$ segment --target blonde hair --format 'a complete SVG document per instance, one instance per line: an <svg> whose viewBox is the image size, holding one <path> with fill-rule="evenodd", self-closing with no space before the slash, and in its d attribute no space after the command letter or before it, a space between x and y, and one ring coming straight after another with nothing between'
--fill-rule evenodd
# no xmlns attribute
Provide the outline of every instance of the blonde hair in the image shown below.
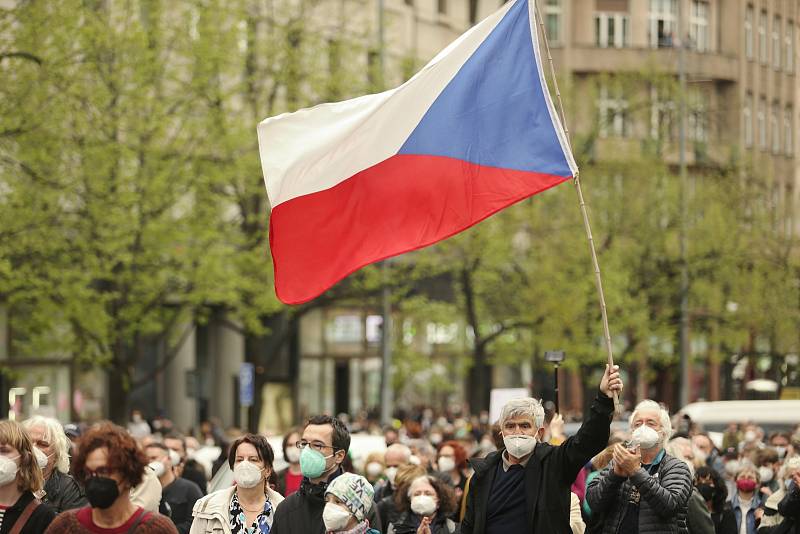
<svg viewBox="0 0 800 534"><path fill-rule="evenodd" d="M43 437L51 446L53 450L55 458L54 464L56 469L62 473L67 474L69 471L69 457L70 443L59 421L55 419L36 415L22 422L22 426L26 431L30 431L34 427L38 426L43 428Z"/></svg>
<svg viewBox="0 0 800 534"><path fill-rule="evenodd" d="M20 424L16 421L4 420L0 422L0 444L8 445L15 448L20 454L17 474L16 479L18 490L22 492L28 491L36 492L42 489L44 484L42 471L39 467L32 449L32 443L28 435Z"/></svg>

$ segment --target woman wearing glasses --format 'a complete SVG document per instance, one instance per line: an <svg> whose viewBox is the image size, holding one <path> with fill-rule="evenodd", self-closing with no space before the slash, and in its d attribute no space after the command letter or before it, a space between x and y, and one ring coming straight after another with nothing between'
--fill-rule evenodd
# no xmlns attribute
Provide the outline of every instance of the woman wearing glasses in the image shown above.
<svg viewBox="0 0 800 534"><path fill-rule="evenodd" d="M130 491L143 480L147 460L135 441L125 429L107 422L96 425L83 435L79 443L78 452L73 461L76 478L84 487L90 506L65 512L57 516L46 532L50 534L87 534L121 532L134 534L177 534L177 530L169 518L145 510L131 502Z"/></svg>
<svg viewBox="0 0 800 534"><path fill-rule="evenodd" d="M218 490L197 501L193 510L194 519L189 534L209 534L213 533L236 534L269 534L272 528L276 508L283 500L282 496L270 488L269 481L273 468L274 453L266 438L259 435L247 434L232 443L228 455L228 463L233 472L235 485L230 488Z"/></svg>
<svg viewBox="0 0 800 534"><path fill-rule="evenodd" d="M32 494L42 489L43 485L42 472L37 463L30 438L18 423L6 420L0 422L0 532L5 533L15 531L24 534L37 534L44 531L56 515L49 505L40 503Z"/></svg>

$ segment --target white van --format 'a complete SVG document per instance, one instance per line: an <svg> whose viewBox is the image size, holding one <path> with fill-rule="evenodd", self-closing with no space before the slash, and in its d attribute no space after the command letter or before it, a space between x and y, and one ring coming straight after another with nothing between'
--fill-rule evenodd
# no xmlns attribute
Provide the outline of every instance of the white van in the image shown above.
<svg viewBox="0 0 800 534"><path fill-rule="evenodd" d="M742 401L720 401L691 403L682 408L679 413L688 415L692 421L701 425L708 432L724 432L728 425L733 422L740 423L752 422L763 428L767 434L777 431L787 431L793 429L800 421L800 400L746 400Z"/></svg>

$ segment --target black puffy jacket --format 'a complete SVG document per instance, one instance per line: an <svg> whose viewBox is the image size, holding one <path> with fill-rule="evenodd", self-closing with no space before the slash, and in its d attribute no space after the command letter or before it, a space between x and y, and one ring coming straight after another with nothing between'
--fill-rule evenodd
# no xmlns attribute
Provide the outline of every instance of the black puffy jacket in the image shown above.
<svg viewBox="0 0 800 534"><path fill-rule="evenodd" d="M50 477L45 483L44 489L45 493L42 502L49 504L57 514L61 512L86 506L88 503L83 490L76 480L70 475L54 470Z"/></svg>
<svg viewBox="0 0 800 534"><path fill-rule="evenodd" d="M587 498L593 514L604 514L602 534L616 534L628 505L629 496L634 485L640 493L639 514L639 534L676 534L688 532L686 519L688 502L693 490L692 477L688 467L683 461L669 455L665 454L659 465L656 474L650 475L643 467L630 478L618 476L613 471L613 465L609 465L595 478L590 482L587 492Z"/></svg>

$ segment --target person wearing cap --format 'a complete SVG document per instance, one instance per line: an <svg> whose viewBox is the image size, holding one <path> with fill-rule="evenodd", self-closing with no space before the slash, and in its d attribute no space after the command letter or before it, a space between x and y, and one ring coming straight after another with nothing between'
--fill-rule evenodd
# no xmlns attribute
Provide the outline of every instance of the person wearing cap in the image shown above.
<svg viewBox="0 0 800 534"><path fill-rule="evenodd" d="M371 528L367 517L373 505L374 490L370 483L362 476L350 473L344 473L330 483L325 493L325 506L323 510L323 520L326 533L369 534L379 534L378 530Z"/></svg>

